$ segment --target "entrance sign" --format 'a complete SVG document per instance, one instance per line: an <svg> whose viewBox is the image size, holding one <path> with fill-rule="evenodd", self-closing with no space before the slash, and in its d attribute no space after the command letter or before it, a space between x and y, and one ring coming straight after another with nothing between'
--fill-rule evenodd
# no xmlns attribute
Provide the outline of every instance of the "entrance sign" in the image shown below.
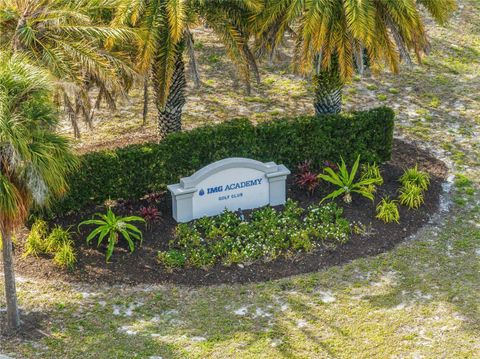
<svg viewBox="0 0 480 359"><path fill-rule="evenodd" d="M186 222L206 216L213 216L221 213L226 209L234 211L257 208L267 205L274 206L284 204L286 199L286 179L290 172L284 165L278 165L273 162L263 163L255 160L244 158L228 158L213 163L199 170L189 177L182 178L178 184L166 186L172 195L173 218L178 222Z"/></svg>

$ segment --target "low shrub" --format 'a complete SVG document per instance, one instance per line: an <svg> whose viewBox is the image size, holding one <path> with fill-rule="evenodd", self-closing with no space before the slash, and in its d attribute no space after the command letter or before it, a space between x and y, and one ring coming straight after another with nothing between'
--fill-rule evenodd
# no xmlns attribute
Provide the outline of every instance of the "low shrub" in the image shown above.
<svg viewBox="0 0 480 359"><path fill-rule="evenodd" d="M73 244L70 240L69 242L65 242L60 245L55 253L53 260L55 264L61 267L72 269L74 267L76 260L76 255L73 248Z"/></svg>
<svg viewBox="0 0 480 359"><path fill-rule="evenodd" d="M141 217L146 221L147 227L151 226L154 222L158 221L160 217L160 213L157 207L151 205L147 207L141 207L140 209L140 213Z"/></svg>
<svg viewBox="0 0 480 359"><path fill-rule="evenodd" d="M73 242L71 238L71 234L69 230L66 230L59 226L56 226L51 232L46 239L47 245L46 249L47 253L54 255L53 260L58 266L72 269L76 261L76 256L73 247Z"/></svg>
<svg viewBox="0 0 480 359"><path fill-rule="evenodd" d="M383 198L378 204L376 208L377 213L376 218L381 220L385 223L389 223L394 222L399 223L400 216L396 200L391 200L388 198Z"/></svg>
<svg viewBox="0 0 480 359"><path fill-rule="evenodd" d="M421 188L414 184L410 183L407 183L399 189L399 200L402 205L406 206L411 209L416 209L420 207L424 202L424 197L422 188Z"/></svg>
<svg viewBox="0 0 480 359"><path fill-rule="evenodd" d="M163 252L158 252L158 257L159 261L165 265L165 267L170 268L168 269L185 266L186 261L186 255L182 252L178 250L174 249Z"/></svg>
<svg viewBox="0 0 480 359"><path fill-rule="evenodd" d="M188 176L207 164L228 157L245 157L265 161L274 161L292 168L306 158L314 159L312 165L319 169L325 161L339 161L341 156L348 164L352 164L360 154L364 162L372 163L380 163L390 159L393 139L394 113L391 109L382 107L367 111L318 117L310 116L303 116L264 122L256 126L246 119L235 120L171 134L159 143L149 143L129 146L112 150L91 153L81 156L81 167L69 176L68 181L70 190L65 197L53 205L51 215L79 210L89 205L102 203L109 198L137 199L148 193L164 190L167 184L176 183L181 177Z"/></svg>
<svg viewBox="0 0 480 359"><path fill-rule="evenodd" d="M32 226L29 234L27 237L25 245L24 256L33 255L37 256L41 254L46 254L53 255L53 262L60 267L72 269L76 261L76 255L74 249L70 231L59 226L55 226L52 231L48 233L48 224L42 220L36 220Z"/></svg>
<svg viewBox="0 0 480 359"><path fill-rule="evenodd" d="M207 268L217 263L221 263L228 266L237 263L247 264L259 260L272 260L278 257L297 251L310 251L321 245L333 247L348 241L350 233L350 223L342 217L343 209L338 207L333 202L326 205L312 205L306 209L301 208L296 201L288 200L283 210L278 211L271 207L266 207L252 212L248 220L244 220L241 215L228 211L214 217L205 217L188 224L179 224L176 229L175 238L169 242L170 250L158 252L158 260L168 268L172 268L186 266Z"/></svg>
<svg viewBox="0 0 480 359"><path fill-rule="evenodd" d="M401 176L399 180L403 186L413 185L419 188L423 191L427 191L430 184L430 178L429 174L423 171L418 171L418 165L414 165L416 166L405 170L403 175Z"/></svg>
<svg viewBox="0 0 480 359"><path fill-rule="evenodd" d="M48 233L48 224L44 220L38 219L32 224L30 232L26 239L23 255L26 257L30 255L37 256L46 252L47 244L45 239Z"/></svg>

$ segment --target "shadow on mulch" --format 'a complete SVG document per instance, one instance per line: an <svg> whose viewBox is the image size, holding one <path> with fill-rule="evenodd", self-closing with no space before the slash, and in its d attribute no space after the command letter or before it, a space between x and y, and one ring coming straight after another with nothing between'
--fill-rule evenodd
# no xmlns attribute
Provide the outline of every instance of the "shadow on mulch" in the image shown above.
<svg viewBox="0 0 480 359"><path fill-rule="evenodd" d="M348 206L339 199L338 204L344 207L344 214L348 220L363 223L368 229L366 236L353 235L349 242L332 250L320 248L311 253L300 253L287 258L281 258L268 262L259 262L242 267L235 265L228 267L217 265L207 270L191 268L179 269L169 272L156 261L157 251L168 249L168 242L172 239L176 223L171 217L170 199L165 195L161 196L156 205L161 214L160 220L148 229L144 228L144 242L130 254L124 244L119 244L111 259L111 263L105 264L104 248L98 249L85 243L86 230L74 236L77 253L77 265L74 271L61 270L54 265L50 258L21 258L21 248L17 248L16 266L19 274L30 277L64 280L70 282L105 283L112 284L169 283L193 285L207 285L223 283L240 283L264 281L320 270L327 267L344 263L360 257L371 256L390 250L427 223L431 215L437 211L442 190L442 184L447 174L447 168L445 164L425 151L399 140L395 139L392 160L381 166L384 183L379 189L374 203L362 197L354 196L353 202ZM409 210L401 205L400 209L400 224L385 224L375 218L375 206L383 196L395 197L399 187L398 179L405 168L413 166L418 163L420 169L428 171L431 176L431 187L425 195L425 203L419 210ZM291 176L288 186L288 197L297 200L304 207L323 198L331 189L324 185L312 196L308 196L293 185ZM96 212L106 210L102 207L88 209L84 213L60 218L55 222L65 226L76 225ZM138 214L138 210L147 203L143 200L132 203L126 203L113 210L118 214Z"/></svg>

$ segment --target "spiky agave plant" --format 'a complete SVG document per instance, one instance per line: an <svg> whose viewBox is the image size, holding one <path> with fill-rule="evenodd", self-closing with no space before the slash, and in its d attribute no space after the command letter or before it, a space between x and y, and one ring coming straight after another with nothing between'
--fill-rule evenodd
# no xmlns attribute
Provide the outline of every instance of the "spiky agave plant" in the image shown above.
<svg viewBox="0 0 480 359"><path fill-rule="evenodd" d="M57 123L56 111L52 103L51 90L48 73L30 64L24 55L12 55L0 52L0 230L3 247L3 260L7 309L7 322L10 329L17 329L20 323L17 306L11 237L14 231L23 224L32 206L45 206L49 204L52 197L60 195L67 190L66 174L77 166L77 159L71 150L68 140L53 132Z"/></svg>
<svg viewBox="0 0 480 359"><path fill-rule="evenodd" d="M295 69L313 77L314 105L317 114L334 113L341 112L341 94L345 81L351 78L355 71L363 72L365 57L374 70L380 69L386 63L392 71L398 72L401 59L411 64L410 51L414 51L418 58L430 48L422 16L421 7L425 8L436 21L441 24L445 23L456 6L455 0L414 0L392 1L338 1L324 0L308 1L286 0L266 0L264 9L255 20L255 25L260 53L272 53L283 43L285 33L293 34L296 42L294 62Z"/></svg>

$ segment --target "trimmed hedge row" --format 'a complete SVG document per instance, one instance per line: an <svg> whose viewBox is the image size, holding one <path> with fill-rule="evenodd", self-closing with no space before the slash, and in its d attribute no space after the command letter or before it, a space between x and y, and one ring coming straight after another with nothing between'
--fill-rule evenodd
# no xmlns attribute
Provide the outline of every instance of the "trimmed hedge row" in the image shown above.
<svg viewBox="0 0 480 359"><path fill-rule="evenodd" d="M69 176L70 190L67 195L52 206L52 211L57 214L79 210L89 205L102 203L109 198L137 199L148 193L165 189L167 184L176 183L181 177L188 176L209 163L228 157L246 157L264 161L274 161L293 169L299 163L307 159L312 160L314 166L320 167L325 160L338 161L342 155L347 163L353 163L359 153L363 161L380 163L390 159L393 138L394 112L390 108L381 107L367 111L319 117L305 116L270 121L254 126L248 119L238 119L215 125L206 126L183 132L171 134L159 143L148 143L129 146L112 150L90 153L82 156L80 169Z"/></svg>

